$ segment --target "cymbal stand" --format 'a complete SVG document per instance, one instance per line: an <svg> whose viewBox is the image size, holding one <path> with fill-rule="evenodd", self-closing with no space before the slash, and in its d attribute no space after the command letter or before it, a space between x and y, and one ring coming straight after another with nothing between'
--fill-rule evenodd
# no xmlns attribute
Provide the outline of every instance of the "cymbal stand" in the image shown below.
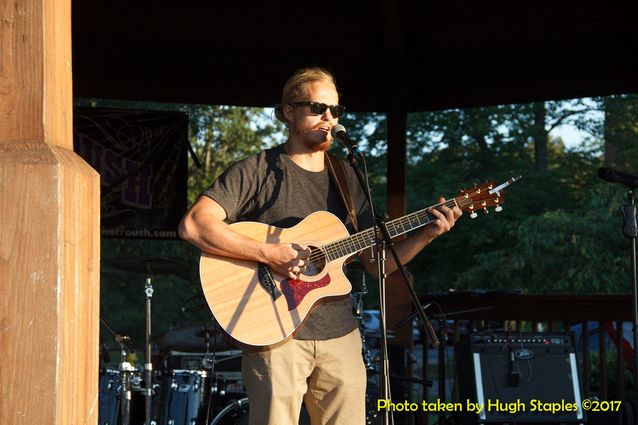
<svg viewBox="0 0 638 425"><path fill-rule="evenodd" d="M130 337L126 335L122 335L115 330L106 319L100 317L101 322L114 337L115 342L120 346L120 354L121 360L119 366L119 370L121 379L120 396L121 425L130 425L130 410L132 394L132 388L134 384L134 368L127 360L127 352L136 353L132 345Z"/></svg>
<svg viewBox="0 0 638 425"><path fill-rule="evenodd" d="M154 425L156 424L152 417L153 378L151 335L152 335L151 327L152 319L151 313L152 309L152 300L153 292L152 279L149 264L149 268L145 283L145 290L146 310L145 319L146 323L145 330L145 363L144 367L145 379L146 384L144 389L145 405L145 425Z"/></svg>
<svg viewBox="0 0 638 425"><path fill-rule="evenodd" d="M119 367L121 379L120 406L122 425L130 425L131 403L132 396L133 378L134 367L127 361L127 353L124 347L124 343L121 343L121 361Z"/></svg>
<svg viewBox="0 0 638 425"><path fill-rule="evenodd" d="M211 418L214 406L213 405L217 399L215 398L217 391L223 392L223 389L218 386L218 384L215 373L217 345L217 335L218 329L215 321L213 320L213 325L212 334L209 328L209 323L204 321L205 339L205 349L206 353L202 361L204 367L208 366L210 370L210 375L211 379L210 386L209 398L207 401L207 407L205 421L206 424L210 423ZM212 353L211 350L211 336L212 338ZM220 393L220 397L224 395Z"/></svg>

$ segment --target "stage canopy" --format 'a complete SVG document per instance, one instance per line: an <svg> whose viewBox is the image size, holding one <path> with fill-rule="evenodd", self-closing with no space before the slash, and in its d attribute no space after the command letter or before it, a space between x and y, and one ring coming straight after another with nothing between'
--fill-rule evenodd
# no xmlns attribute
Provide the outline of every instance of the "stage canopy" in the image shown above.
<svg viewBox="0 0 638 425"><path fill-rule="evenodd" d="M638 92L638 3L632 0L585 1L491 0L476 1L358 0L339 2L283 1L257 2L197 0L116 0L105 2L74 0L73 5L74 96L166 102L267 106L276 103L283 83L295 68L312 65L325 66L336 73L343 102L351 111L417 111L552 99Z"/></svg>

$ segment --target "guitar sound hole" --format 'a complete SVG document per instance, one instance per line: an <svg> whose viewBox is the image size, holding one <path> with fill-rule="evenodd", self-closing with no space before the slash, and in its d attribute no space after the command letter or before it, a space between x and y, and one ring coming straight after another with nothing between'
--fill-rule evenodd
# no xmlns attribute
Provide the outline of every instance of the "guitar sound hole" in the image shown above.
<svg viewBox="0 0 638 425"><path fill-rule="evenodd" d="M307 266L303 273L305 275L309 276L313 276L317 275L322 272L325 267L326 263L326 259L324 253L318 248L310 245L311 252Z"/></svg>

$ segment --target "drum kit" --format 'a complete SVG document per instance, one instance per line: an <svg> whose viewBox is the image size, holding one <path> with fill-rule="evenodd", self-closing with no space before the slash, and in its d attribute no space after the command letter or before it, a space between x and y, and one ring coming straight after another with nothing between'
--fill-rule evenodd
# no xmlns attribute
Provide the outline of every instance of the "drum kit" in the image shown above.
<svg viewBox="0 0 638 425"><path fill-rule="evenodd" d="M112 336L120 351L120 360L117 367L101 369L99 379L99 425L248 425L249 402L243 385L241 373L241 351L230 344L212 319L174 328L153 340L151 328L153 287L153 277L159 274L181 274L186 272L186 265L166 258L154 257L133 257L119 260L104 260L109 266L131 272L146 274L144 292L146 306L145 315L145 344L143 369L137 368L128 360L136 353L130 338L117 332L108 321L101 317L101 323ZM363 299L367 292L364 284L362 292L352 292L350 297L354 315L360 326L363 345L362 354L369 378L376 376L378 368L372 352L368 347L366 337L375 330L366 330L363 318ZM367 399L368 424L378 424L375 392L373 383ZM103 342L103 357L107 359L106 346Z"/></svg>

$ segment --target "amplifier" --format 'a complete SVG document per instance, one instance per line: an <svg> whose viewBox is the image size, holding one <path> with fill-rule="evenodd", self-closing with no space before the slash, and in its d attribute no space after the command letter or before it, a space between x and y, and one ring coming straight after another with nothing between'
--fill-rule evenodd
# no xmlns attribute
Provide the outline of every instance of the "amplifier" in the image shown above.
<svg viewBox="0 0 638 425"><path fill-rule="evenodd" d="M209 370L213 369L216 372L223 372L232 371L241 372L241 350L229 350L215 353L195 353L189 352L171 351L167 353L164 358L164 367L169 370Z"/></svg>
<svg viewBox="0 0 638 425"><path fill-rule="evenodd" d="M469 406L473 402L476 407L472 413L464 408L464 423L554 423L583 422L585 418L583 412L574 337L571 333L474 333L462 339L457 351L457 359L461 401Z"/></svg>

